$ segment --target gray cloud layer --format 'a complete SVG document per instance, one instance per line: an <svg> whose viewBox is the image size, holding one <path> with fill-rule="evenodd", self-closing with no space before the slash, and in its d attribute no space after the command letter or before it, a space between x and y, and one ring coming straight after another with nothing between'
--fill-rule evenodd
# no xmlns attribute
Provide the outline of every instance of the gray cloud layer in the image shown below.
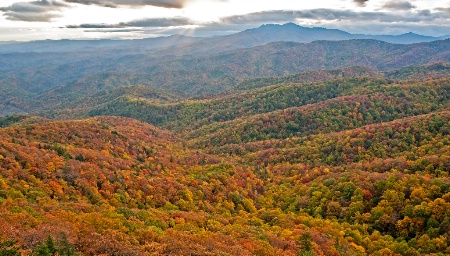
<svg viewBox="0 0 450 256"><path fill-rule="evenodd" d="M53 0L38 0L40 1L23 2L19 2L7 7L0 8L0 12L1 11L5 12L6 19L13 20L25 21L36 22L50 22L53 18L60 17L59 11L64 8L68 7L68 5L64 3Z"/></svg>
<svg viewBox="0 0 450 256"><path fill-rule="evenodd" d="M181 26L192 25L196 23L188 18L182 17L174 17L172 18L153 18L136 20L128 22L121 22L117 24L92 24L70 25L66 28L115 28L138 27L164 27Z"/></svg>
<svg viewBox="0 0 450 256"><path fill-rule="evenodd" d="M103 29L135 27L140 27L148 33L155 34L161 33L165 34L178 33L182 33L187 30L182 26L191 25L196 25L200 26L195 30L196 35L205 36L224 34L236 32L255 27L263 24L276 23L299 22L306 21L310 24L314 23L318 26L325 26L331 28L338 28L350 31L356 33L369 33L376 34L385 33L389 34L402 33L413 31L417 33L434 34L448 34L450 27L444 24L449 24L450 17L450 13L442 12L434 12L432 13L428 10L420 10L416 11L411 9L407 10L404 6L395 6L391 8L403 9L405 11L400 13L387 11L365 12L360 12L351 10L319 9L295 11L269 11L224 17L217 22L203 23L197 23L187 18L182 17L138 20L113 24L86 24L71 26L67 28L94 28Z"/></svg>
<svg viewBox="0 0 450 256"><path fill-rule="evenodd" d="M63 0L66 2L82 4L89 5L96 5L106 7L110 7L114 8L120 6L155 6L169 8L182 8L187 0Z"/></svg>
<svg viewBox="0 0 450 256"><path fill-rule="evenodd" d="M365 6L366 2L370 1L368 0L353 0L357 5L361 6Z"/></svg>
<svg viewBox="0 0 450 256"><path fill-rule="evenodd" d="M446 8L437 8L436 10L444 12L450 13L450 7Z"/></svg>
<svg viewBox="0 0 450 256"><path fill-rule="evenodd" d="M292 22L298 19L303 19L329 21L335 20L340 21L351 21L356 23L371 22L389 23L406 22L417 22L432 21L446 19L450 19L450 15L443 12L435 13L432 16L430 11L425 10L414 12L410 12L402 14L386 12L359 12L348 10L322 9L311 9L313 10L291 11L269 11L246 14L247 15L238 15L221 18L219 22L209 23L197 23L185 17L163 18L155 18L138 20L127 22L123 22L116 24L85 24L73 26L67 26L73 28L106 28L129 27L159 27L180 26L191 25L214 26L237 25L250 25L272 23L279 23ZM397 6L394 8L406 8Z"/></svg>
<svg viewBox="0 0 450 256"><path fill-rule="evenodd" d="M126 22L119 23L119 25L123 26L144 27L161 27L180 26L191 25L195 23L191 20L187 18L183 17L175 17L173 18L156 18L137 20Z"/></svg>
<svg viewBox="0 0 450 256"><path fill-rule="evenodd" d="M413 4L407 1L393 1L386 3L383 7L383 9L394 10L392 11L401 10L410 10L416 8Z"/></svg>
<svg viewBox="0 0 450 256"><path fill-rule="evenodd" d="M321 9L311 9L313 10L290 11L271 11L252 13L245 15L240 15L221 18L220 23L233 24L252 24L264 22L268 23L272 22L275 23L295 21L297 19L303 19L332 21L333 20L342 21L346 20L356 22L379 22L383 23L406 22L412 22L429 21L445 19L449 19L450 16L444 13L434 13L431 15L429 10L415 12L411 11L403 14L386 12L360 12L349 10Z"/></svg>
<svg viewBox="0 0 450 256"><path fill-rule="evenodd" d="M7 7L0 8L8 20L35 22L49 22L53 19L61 16L60 12L62 9L70 7L67 3L71 3L89 5L95 5L113 8L123 6L154 6L168 8L182 8L188 0L35 0L37 1L25 2L19 2Z"/></svg>

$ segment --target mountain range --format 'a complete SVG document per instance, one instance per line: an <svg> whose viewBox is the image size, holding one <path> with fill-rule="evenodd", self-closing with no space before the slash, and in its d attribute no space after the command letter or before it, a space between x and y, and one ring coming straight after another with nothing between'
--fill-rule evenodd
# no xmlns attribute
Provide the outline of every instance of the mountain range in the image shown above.
<svg viewBox="0 0 450 256"><path fill-rule="evenodd" d="M160 48L176 46L177 47L190 44L191 51L196 52L198 51L211 53L240 48L252 47L280 41L304 43L308 43L319 40L335 41L357 39L372 39L397 44L408 44L450 39L450 35L446 35L438 37L420 35L411 32L399 35L377 35L353 34L337 29L329 29L318 27L305 27L292 23L287 23L282 25L272 24L263 25L257 28L247 30L234 34L206 38L177 35L163 37L129 40L110 40L106 39L98 40L49 40L25 42L2 42L0 52L63 52L86 51L95 51L109 49L119 49L124 50L131 49L135 52L152 50L156 48ZM197 44L201 46L200 48L192 44Z"/></svg>
<svg viewBox="0 0 450 256"><path fill-rule="evenodd" d="M72 101L123 86L141 85L165 91L176 98L183 98L222 93L249 79L290 75L305 71L338 69L354 66L363 66L379 71L387 71L399 69L409 65L417 66L450 61L450 40L439 40L426 43L408 44L392 44L371 39L356 39L340 41L315 41L311 43L279 42L248 48L241 48L208 55L209 49L200 55L182 54L182 52L191 52L192 47L199 47L197 43L145 52L137 52L106 50L80 52L26 53L1 53L0 84L1 98L0 114L27 113L64 107L67 101Z"/></svg>
<svg viewBox="0 0 450 256"><path fill-rule="evenodd" d="M177 36L141 40L47 41L0 45L0 255L277 255L300 256L327 255L448 255L450 249L450 41L410 34L381 38L318 28L304 28L293 24L269 25L228 36L208 38Z"/></svg>

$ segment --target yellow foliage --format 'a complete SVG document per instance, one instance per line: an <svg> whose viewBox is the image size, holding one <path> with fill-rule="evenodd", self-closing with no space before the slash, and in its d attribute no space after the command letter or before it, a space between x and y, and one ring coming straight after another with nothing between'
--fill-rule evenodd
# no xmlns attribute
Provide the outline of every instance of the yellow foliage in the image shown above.
<svg viewBox="0 0 450 256"><path fill-rule="evenodd" d="M121 202L117 199L115 197L111 197L113 198L109 199L109 204L115 207L119 207L121 206Z"/></svg>
<svg viewBox="0 0 450 256"><path fill-rule="evenodd" d="M222 224L219 222L215 220L211 219L210 218L207 222L207 228L209 231L213 231L214 232L218 231L222 229Z"/></svg>
<svg viewBox="0 0 450 256"><path fill-rule="evenodd" d="M53 162L48 162L46 166L47 171L52 172L56 171L56 168Z"/></svg>
<svg viewBox="0 0 450 256"><path fill-rule="evenodd" d="M396 254L391 250L388 248L384 248L374 253L373 255L380 256L396 256L399 254Z"/></svg>
<svg viewBox="0 0 450 256"><path fill-rule="evenodd" d="M355 250L358 254L365 254L365 250L364 247L358 245L353 242L351 242L350 245L354 251Z"/></svg>
<svg viewBox="0 0 450 256"><path fill-rule="evenodd" d="M292 236L293 234L293 232L289 230L285 229L281 232L280 236L284 238L288 238Z"/></svg>

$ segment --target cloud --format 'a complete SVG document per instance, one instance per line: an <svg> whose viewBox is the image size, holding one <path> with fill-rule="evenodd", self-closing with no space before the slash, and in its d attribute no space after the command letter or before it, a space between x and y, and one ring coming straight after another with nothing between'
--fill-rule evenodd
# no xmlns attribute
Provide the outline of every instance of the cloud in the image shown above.
<svg viewBox="0 0 450 256"><path fill-rule="evenodd" d="M140 29L89 29L84 31L84 32L99 33L140 33L145 32L144 30Z"/></svg>
<svg viewBox="0 0 450 256"><path fill-rule="evenodd" d="M425 22L442 21L450 18L450 15L441 12L431 14L429 10L413 11L398 14L400 13L384 12L380 11L372 12L359 12L351 10L321 9L313 9L309 10L287 11L283 10L256 12L243 15L238 15L222 17L219 21L213 22L199 23L185 17L161 18L153 18L122 22L115 24L86 24L66 26L69 28L111 28L144 27L153 28L162 27L180 27L190 25L196 25L207 28L213 28L233 30L237 30L244 27L253 27L264 24L269 24L273 23L280 24L291 22L297 22L310 21L320 24L320 22L351 22L360 24L371 23L389 24L390 23L406 23Z"/></svg>
<svg viewBox="0 0 450 256"><path fill-rule="evenodd" d="M153 27L157 28L164 27L173 27L178 26L195 25L195 22L185 17L174 17L172 18L154 18L135 20L127 22L121 22L117 24L92 24L70 25L65 27L70 28L96 28L100 29L107 28L115 28L138 27Z"/></svg>
<svg viewBox="0 0 450 256"><path fill-rule="evenodd" d="M392 1L387 3L381 8L395 11L397 10L401 11L406 10L410 10L415 8L417 7L407 1Z"/></svg>
<svg viewBox="0 0 450 256"><path fill-rule="evenodd" d="M122 26L144 27L161 27L182 26L191 25L195 24L193 21L185 17L174 17L172 18L155 18L136 20L128 22L122 22L118 24Z"/></svg>
<svg viewBox="0 0 450 256"><path fill-rule="evenodd" d="M225 24L253 24L276 23L294 22L298 20L325 21L339 21L366 22L394 23L399 22L416 22L437 20L450 18L449 15L436 13L431 16L429 11L409 12L400 14L396 13L378 11L376 12L359 12L351 10L321 9L310 9L312 10L289 11L285 11L281 10L277 11L271 11L259 12L242 15L231 16L222 18L219 23L214 23L214 25Z"/></svg>
<svg viewBox="0 0 450 256"><path fill-rule="evenodd" d="M120 6L144 6L148 5L169 8L182 8L187 0L34 0L36 1L24 2L17 2L8 7L0 7L0 12L4 12L4 15L8 20L34 22L50 22L55 18L61 17L61 12L64 8L68 8L71 6L67 3L75 3L88 5L90 4L114 8ZM158 26L160 27L175 26L171 24L182 24L187 25L188 21L186 19L178 18L162 18L158 19L154 19L134 21L137 24L127 23L114 25L91 24L93 27L104 26L110 27L137 26ZM89 26L90 24L85 24L85 26Z"/></svg>
<svg viewBox="0 0 450 256"><path fill-rule="evenodd" d="M310 11L285 11L279 10L281 11L266 11L246 14L244 15L239 15L224 17L220 19L219 23L232 24L244 24L267 23L265 22L274 23L280 23L294 21L297 17L305 15L308 16Z"/></svg>
<svg viewBox="0 0 450 256"><path fill-rule="evenodd" d="M438 35L449 29L449 26L445 25L450 17L450 13L440 12L434 12L432 13L428 10L407 10L403 12L380 11L366 12L362 12L351 10L323 9L312 9L308 10L285 11L287 10L268 11L223 17L218 22L207 22L199 23L184 17L144 19L114 24L84 24L66 27L71 28L98 29L98 31L110 29L141 28L147 33L152 34L160 34L169 35L175 33L192 33L199 36L223 35L233 33L252 28L265 24L281 24L292 22L310 27L317 26L340 29L354 33L387 34L398 34L413 31L417 33L424 31L423 33ZM185 27L189 25L196 25L196 27Z"/></svg>
<svg viewBox="0 0 450 256"><path fill-rule="evenodd" d="M38 0L40 1L23 2L19 2L7 7L0 8L0 11L6 12L4 14L8 20L22 21L35 22L49 22L53 19L61 16L59 12L64 8L68 7L68 5L64 3L53 0Z"/></svg>
<svg viewBox="0 0 450 256"><path fill-rule="evenodd" d="M120 26L117 24L83 24L79 25L69 25L65 27L68 28L78 28L95 29L104 29L117 28L121 28L124 26Z"/></svg>
<svg viewBox="0 0 450 256"><path fill-rule="evenodd" d="M446 13L450 13L450 7L446 8L436 8L437 11L446 12Z"/></svg>
<svg viewBox="0 0 450 256"><path fill-rule="evenodd" d="M35 22L49 22L56 18L61 17L61 11L65 8L70 7L69 3L73 4L94 5L113 8L124 6L132 6L136 7L153 6L167 8L183 8L186 2L192 0L35 0L33 1L15 3L8 7L0 7L0 12L4 12L4 15L8 20ZM150 21L148 22L154 22L156 27L158 22L162 28L171 22L170 18L166 20L162 19ZM175 20L172 22L176 23L183 22L180 20ZM216 1L225 1L223 0L213 0ZM144 20L139 22L144 23Z"/></svg>
<svg viewBox="0 0 450 256"><path fill-rule="evenodd" d="M114 8L121 6L154 6L168 8L180 8L184 7L186 0L64 0L65 2L81 4L88 5L95 5Z"/></svg>
<svg viewBox="0 0 450 256"><path fill-rule="evenodd" d="M353 0L353 3L354 1L357 5L361 6L365 6L366 2L370 1L368 0Z"/></svg>

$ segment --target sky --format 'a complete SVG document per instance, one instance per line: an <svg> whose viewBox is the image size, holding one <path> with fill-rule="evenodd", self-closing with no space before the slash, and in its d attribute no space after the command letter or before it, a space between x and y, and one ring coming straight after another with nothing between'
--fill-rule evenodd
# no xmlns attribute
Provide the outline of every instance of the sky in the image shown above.
<svg viewBox="0 0 450 256"><path fill-rule="evenodd" d="M195 36L209 36L229 34L266 24L281 24L292 22L302 26L341 29L350 33L373 34L400 34L410 32L426 35L437 36L450 35L450 0L342 0L187 0L0 0L0 41L23 41L53 39L98 39L102 38L121 39L135 39L180 34Z"/></svg>

